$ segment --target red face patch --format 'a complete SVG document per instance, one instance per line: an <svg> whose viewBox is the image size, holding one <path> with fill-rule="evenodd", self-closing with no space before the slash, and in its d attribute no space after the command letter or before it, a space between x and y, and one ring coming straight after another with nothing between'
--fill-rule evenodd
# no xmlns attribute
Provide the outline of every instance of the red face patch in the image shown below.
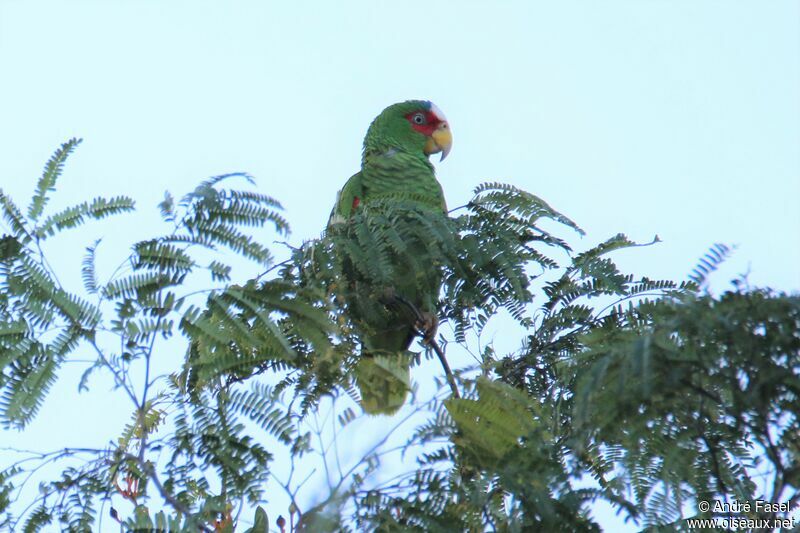
<svg viewBox="0 0 800 533"><path fill-rule="evenodd" d="M442 121L436 114L429 110L421 109L410 113L404 116L410 123L413 129L427 136L431 136L441 123Z"/></svg>

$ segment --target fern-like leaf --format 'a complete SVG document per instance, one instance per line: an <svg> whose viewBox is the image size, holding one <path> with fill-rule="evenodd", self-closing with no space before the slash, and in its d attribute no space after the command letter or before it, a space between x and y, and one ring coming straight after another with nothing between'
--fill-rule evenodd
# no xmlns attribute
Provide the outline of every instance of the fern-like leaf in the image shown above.
<svg viewBox="0 0 800 533"><path fill-rule="evenodd" d="M86 248L86 253L82 261L81 275L84 287L89 294L96 294L98 291L98 286L96 274L96 266L95 261L96 255L96 251L101 239L97 239L94 244Z"/></svg>
<svg viewBox="0 0 800 533"><path fill-rule="evenodd" d="M701 256L688 278L699 287L706 283L710 274L719 268L720 265L733 253L733 249L721 243L715 243L702 258Z"/></svg>
<svg viewBox="0 0 800 533"><path fill-rule="evenodd" d="M32 221L36 221L42 213L45 206L48 200L47 194L54 190L56 182L63 171L64 165L68 157L82 141L82 139L72 138L63 144L51 157L46 164L42 175L37 184L37 188L30 205L28 209L28 218Z"/></svg>

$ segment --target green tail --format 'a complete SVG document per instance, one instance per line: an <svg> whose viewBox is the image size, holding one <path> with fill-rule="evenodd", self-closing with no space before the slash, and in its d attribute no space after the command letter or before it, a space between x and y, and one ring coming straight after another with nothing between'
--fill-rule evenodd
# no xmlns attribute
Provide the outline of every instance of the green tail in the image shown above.
<svg viewBox="0 0 800 533"><path fill-rule="evenodd" d="M355 370L356 383L360 391L362 407L366 413L376 415L380 414L391 415L397 412L404 403L410 388L410 365L413 354L407 350L414 337L414 331L406 325L397 324L394 328L388 328L379 335L365 337L362 356Z"/></svg>
<svg viewBox="0 0 800 533"><path fill-rule="evenodd" d="M396 353L398 354L369 356L362 357L355 369L356 383L360 391L362 407L366 413L373 415L391 415L395 413L404 405L410 386L410 366L412 354L408 352Z"/></svg>

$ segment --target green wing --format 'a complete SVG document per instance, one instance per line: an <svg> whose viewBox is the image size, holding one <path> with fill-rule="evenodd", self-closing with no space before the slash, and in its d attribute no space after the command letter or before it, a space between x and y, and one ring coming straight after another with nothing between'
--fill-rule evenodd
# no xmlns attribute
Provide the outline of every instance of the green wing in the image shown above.
<svg viewBox="0 0 800 533"><path fill-rule="evenodd" d="M363 198L363 183L361 171L351 177L337 194L337 198L329 218L328 225L329 229L333 225L346 222L350 217L353 211L354 202L358 197L359 201Z"/></svg>
<svg viewBox="0 0 800 533"><path fill-rule="evenodd" d="M416 306L420 311L435 315L441 276L436 268L427 268L424 261L416 261L417 268L412 267L408 257L394 255L391 260L394 270L390 287L379 287L363 277L347 257L343 257L343 270L347 286L344 291L349 316L358 329L363 345L362 359L355 368L356 382L360 391L362 408L369 414L393 414L403 405L410 387L410 367L413 355L408 349L415 336L415 318L408 309L398 304L387 306L382 302L382 294L385 288L391 288ZM364 169L350 178L339 193L328 223L328 228L348 222L359 203L398 193L412 193L419 203L441 216L447 212L441 188L427 159L411 158L401 153L390 153L368 158L365 162ZM412 240L407 243L409 250L424 250L425 246Z"/></svg>

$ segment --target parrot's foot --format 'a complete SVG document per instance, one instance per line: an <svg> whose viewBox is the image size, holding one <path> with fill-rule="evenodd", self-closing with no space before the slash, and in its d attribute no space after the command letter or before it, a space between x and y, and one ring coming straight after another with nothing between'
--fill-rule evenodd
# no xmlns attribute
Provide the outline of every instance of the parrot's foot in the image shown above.
<svg viewBox="0 0 800 533"><path fill-rule="evenodd" d="M428 344L434 340L438 327L438 317L435 313L421 312L422 318L421 320L417 321L416 326L423 334L423 343Z"/></svg>
<svg viewBox="0 0 800 533"><path fill-rule="evenodd" d="M422 334L424 343L429 344L434 340L438 327L438 316L434 313L421 311L412 303L395 291L394 287L384 287L379 296L379 301L386 306L393 306L402 305L406 306L416 319L414 326L418 332ZM413 338L412 334L408 342Z"/></svg>

